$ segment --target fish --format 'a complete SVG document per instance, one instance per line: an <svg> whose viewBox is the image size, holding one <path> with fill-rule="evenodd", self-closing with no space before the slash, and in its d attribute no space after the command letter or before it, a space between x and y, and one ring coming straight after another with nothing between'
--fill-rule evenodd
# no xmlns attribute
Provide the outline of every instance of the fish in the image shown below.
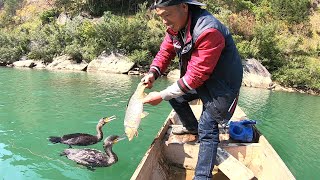
<svg viewBox="0 0 320 180"><path fill-rule="evenodd" d="M124 127L126 136L127 136L129 141L130 141L134 138L133 137L138 135L138 129L142 118L143 118L148 115L148 113L143 111L143 100L146 95L144 91L146 87L146 85L142 82L140 82L137 87L135 91L129 100L128 103L125 114L124 123Z"/></svg>

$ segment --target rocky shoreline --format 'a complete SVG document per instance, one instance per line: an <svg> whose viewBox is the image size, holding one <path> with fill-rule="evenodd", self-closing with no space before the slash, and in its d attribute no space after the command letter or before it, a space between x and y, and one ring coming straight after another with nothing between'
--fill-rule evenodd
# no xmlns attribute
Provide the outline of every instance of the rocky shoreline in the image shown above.
<svg viewBox="0 0 320 180"><path fill-rule="evenodd" d="M36 69L57 70L80 71L92 72L111 73L119 74L138 75L142 75L148 70L149 66L143 67L139 67L127 57L123 55L115 53L108 54L104 52L99 56L89 63L85 61L78 62L72 59L72 57L65 55L60 56L53 59L52 63L47 64L41 61L31 60L26 59L25 57L13 63L4 62L0 62L0 66L4 66L16 68L29 68ZM244 76L243 79L242 86L248 87L268 89L268 90L279 91L305 93L313 95L320 95L320 91L316 92L311 90L303 90L295 88L289 87L284 87L275 82L271 81L271 75L265 67L258 61L254 59L247 59L243 61ZM176 81L179 77L179 70L176 69L169 72L166 76L169 80Z"/></svg>

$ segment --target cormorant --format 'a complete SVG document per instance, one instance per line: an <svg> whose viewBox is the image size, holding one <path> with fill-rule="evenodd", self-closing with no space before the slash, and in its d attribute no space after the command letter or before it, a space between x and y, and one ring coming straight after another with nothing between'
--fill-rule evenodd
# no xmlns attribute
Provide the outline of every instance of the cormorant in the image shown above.
<svg viewBox="0 0 320 180"><path fill-rule="evenodd" d="M108 136L104 141L103 146L105 153L101 151L94 149L84 148L86 149L66 149L59 155L64 156L65 156L69 159L76 162L77 163L85 166L89 169L91 170L95 170L94 167L106 167L111 165L117 162L118 158L116 154L112 151L112 145L116 143L126 138L127 137L122 137L115 135L110 135L112 136Z"/></svg>
<svg viewBox="0 0 320 180"><path fill-rule="evenodd" d="M71 145L85 146L95 144L100 141L102 140L103 136L102 127L107 123L115 119L115 116L110 116L112 117L105 117L100 119L96 127L97 135L93 135L82 133L76 133L64 135L62 137L50 136L48 140L55 144L56 143L60 143L69 145L70 148L72 148Z"/></svg>

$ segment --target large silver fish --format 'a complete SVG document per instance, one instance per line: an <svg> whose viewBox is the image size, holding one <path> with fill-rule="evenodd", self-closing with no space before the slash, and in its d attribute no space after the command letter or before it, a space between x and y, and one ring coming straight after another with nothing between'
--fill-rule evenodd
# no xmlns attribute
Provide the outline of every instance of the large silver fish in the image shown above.
<svg viewBox="0 0 320 180"><path fill-rule="evenodd" d="M134 93L131 97L128 103L127 107L124 121L125 133L130 141L132 140L134 135L137 136L138 132L138 129L142 118L143 118L148 114L145 112L143 112L143 99L146 95L144 92L146 85L141 82L140 82L137 87L135 92Z"/></svg>

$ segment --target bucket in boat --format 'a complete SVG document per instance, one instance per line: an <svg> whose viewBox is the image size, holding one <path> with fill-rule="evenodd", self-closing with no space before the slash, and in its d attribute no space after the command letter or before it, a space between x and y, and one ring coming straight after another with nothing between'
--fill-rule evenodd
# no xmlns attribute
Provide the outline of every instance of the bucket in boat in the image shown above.
<svg viewBox="0 0 320 180"><path fill-rule="evenodd" d="M242 142L252 142L254 138L254 134L253 125L256 124L256 121L250 120L244 120L240 121L230 121L229 128L229 134L231 139L236 140Z"/></svg>

